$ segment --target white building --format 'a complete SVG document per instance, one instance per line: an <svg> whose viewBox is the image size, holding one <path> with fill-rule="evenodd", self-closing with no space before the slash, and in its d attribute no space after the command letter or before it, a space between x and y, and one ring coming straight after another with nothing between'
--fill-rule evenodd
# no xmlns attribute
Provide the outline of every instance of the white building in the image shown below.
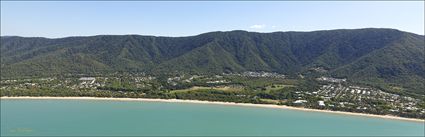
<svg viewBox="0 0 425 137"><path fill-rule="evenodd" d="M298 104L307 103L309 101L303 100L297 100L292 103Z"/></svg>
<svg viewBox="0 0 425 137"><path fill-rule="evenodd" d="M89 81L91 85L92 84L95 82L96 78L92 77L82 77L78 80L83 81Z"/></svg>
<svg viewBox="0 0 425 137"><path fill-rule="evenodd" d="M325 101L318 101L318 105L321 106L326 106L324 102Z"/></svg>

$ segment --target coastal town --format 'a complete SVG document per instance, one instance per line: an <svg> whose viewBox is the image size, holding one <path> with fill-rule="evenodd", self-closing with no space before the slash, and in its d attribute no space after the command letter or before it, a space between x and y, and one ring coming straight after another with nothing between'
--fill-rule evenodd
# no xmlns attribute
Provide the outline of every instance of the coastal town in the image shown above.
<svg viewBox="0 0 425 137"><path fill-rule="evenodd" d="M1 80L1 85L0 90L1 96L80 96L145 98L154 98L196 100L233 102L264 104L273 104L315 109L352 112L385 115L391 115L404 117L425 119L425 103L423 99L416 97L405 96L387 92L377 88L352 84L345 79L321 76L308 81L312 87L302 85L303 78L294 79L282 74L270 72L244 72L242 73L230 73L219 75L193 75L187 74L168 76L158 76L148 75L144 73L134 74L119 74L100 76L60 77L52 77L25 79L9 79Z"/></svg>
<svg viewBox="0 0 425 137"><path fill-rule="evenodd" d="M177 1L165 0L92 0L88 1L72 0L0 0L0 137L191 137L388 137L425 137L425 0L389 1L338 1L248 0L238 1L208 0L204 1L190 0Z"/></svg>

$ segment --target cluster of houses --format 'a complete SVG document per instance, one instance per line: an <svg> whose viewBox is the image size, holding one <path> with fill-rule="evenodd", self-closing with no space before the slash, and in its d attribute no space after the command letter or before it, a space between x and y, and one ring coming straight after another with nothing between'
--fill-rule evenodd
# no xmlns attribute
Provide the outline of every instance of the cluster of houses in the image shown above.
<svg viewBox="0 0 425 137"><path fill-rule="evenodd" d="M207 81L206 83L212 84L225 83L230 83L230 81L224 80L217 80L213 81Z"/></svg>
<svg viewBox="0 0 425 137"><path fill-rule="evenodd" d="M278 78L285 78L285 75L274 72L263 72L265 71L255 72L248 71L246 72L240 73L236 73L222 74L225 75L233 75L237 76L250 77L263 77Z"/></svg>
<svg viewBox="0 0 425 137"><path fill-rule="evenodd" d="M12 89L29 88L33 88L40 87L44 84L45 85L47 85L52 87L57 86L62 84L45 84L50 82L56 79L54 78L52 78L48 77L50 78L45 78L31 79L9 80L4 80L0 81L1 86L0 89Z"/></svg>
<svg viewBox="0 0 425 137"><path fill-rule="evenodd" d="M192 76L188 77L185 75L180 75L182 76L172 77L171 77L167 79L167 83L172 85L174 86L178 84L178 82L184 82L189 83L193 82L194 79L196 79L204 77L205 76L194 75L190 75Z"/></svg>
<svg viewBox="0 0 425 137"><path fill-rule="evenodd" d="M419 104L423 103L423 100L417 99L411 97L403 96L385 92L381 90L372 88L357 86L346 86L340 83L333 83L324 85L318 90L313 92L307 91L298 91L294 92L297 98L291 103L296 106L312 107L316 108L339 109L347 110L348 109L355 109L358 111L383 111L382 105L386 106L385 107L385 111L398 114L403 113L417 113L421 115L425 115L425 110L423 107L419 107Z"/></svg>
<svg viewBox="0 0 425 137"><path fill-rule="evenodd" d="M94 83L96 82L96 78L94 77L82 77L77 80L80 82L78 88L95 88L99 86L101 86L101 84L99 83Z"/></svg>
<svg viewBox="0 0 425 137"><path fill-rule="evenodd" d="M217 75L210 77L196 75L192 75L189 77L185 77L185 75L181 75L183 76L171 77L167 79L167 83L172 85L174 86L178 84L179 82L183 82L190 83L194 81L196 79L200 79L202 78L205 83L210 84L230 83L231 81L224 79L223 80L223 76Z"/></svg>
<svg viewBox="0 0 425 137"><path fill-rule="evenodd" d="M343 79L328 77L327 77L321 76L323 77L317 78L317 80L322 81L331 82L335 83L339 83L346 82L346 79L345 78Z"/></svg>
<svg viewBox="0 0 425 137"><path fill-rule="evenodd" d="M418 105L422 100L412 98L410 97L406 97L382 91L382 90L364 87L354 86L344 86L340 84L330 84L328 85L323 85L317 92L317 96L322 97L325 101L329 101L332 98L338 100L346 100L343 102L337 102L340 107L344 107L348 104L357 106L356 109L367 109L374 108L378 105L369 102L375 102L377 101L384 102L389 105L391 111L400 111L398 110L407 111L414 111L419 110ZM327 104L325 104L319 101L319 106L323 106Z"/></svg>

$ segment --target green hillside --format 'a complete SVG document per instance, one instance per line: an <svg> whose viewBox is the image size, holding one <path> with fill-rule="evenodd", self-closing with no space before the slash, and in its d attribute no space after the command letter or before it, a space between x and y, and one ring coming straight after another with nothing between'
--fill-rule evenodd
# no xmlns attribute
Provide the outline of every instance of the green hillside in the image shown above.
<svg viewBox="0 0 425 137"><path fill-rule="evenodd" d="M242 31L218 32L212 32L190 37L162 37L131 35L104 35L85 37L71 37L54 39L17 37L11 36L1 38L1 78L7 78L62 75L67 74L99 74L119 72L145 72L154 74L175 73L224 73L250 71L269 71L292 75L302 74L309 75L318 75L311 68L322 68L327 71L318 74L346 78L352 82L378 86L385 89L398 88L402 92L407 91L422 94L425 88L423 83L425 79L424 52L425 45L423 36L391 29L371 29L337 30L306 32L288 32L258 33Z"/></svg>

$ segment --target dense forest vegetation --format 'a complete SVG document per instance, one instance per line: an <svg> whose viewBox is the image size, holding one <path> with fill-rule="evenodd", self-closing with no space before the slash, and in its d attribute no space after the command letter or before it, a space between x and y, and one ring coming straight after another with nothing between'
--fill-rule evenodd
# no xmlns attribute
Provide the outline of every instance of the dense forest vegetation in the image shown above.
<svg viewBox="0 0 425 137"><path fill-rule="evenodd" d="M0 51L1 55L1 79L11 79L25 77L38 77L81 74L90 75L95 75L126 72L145 72L153 75L158 74L188 73L193 74L217 74L248 71L265 71L282 73L288 75L317 75L314 71L319 69L320 75L325 75L342 78L347 78L350 82L378 87L385 90L400 94L417 94L422 95L424 90L425 71L424 58L424 36L414 34L391 29L371 29L339 30L304 32L290 32L258 33L242 31L218 32L212 32L190 37L164 37L129 35L104 35L84 37L72 37L53 39L44 38L6 37L1 37Z"/></svg>

